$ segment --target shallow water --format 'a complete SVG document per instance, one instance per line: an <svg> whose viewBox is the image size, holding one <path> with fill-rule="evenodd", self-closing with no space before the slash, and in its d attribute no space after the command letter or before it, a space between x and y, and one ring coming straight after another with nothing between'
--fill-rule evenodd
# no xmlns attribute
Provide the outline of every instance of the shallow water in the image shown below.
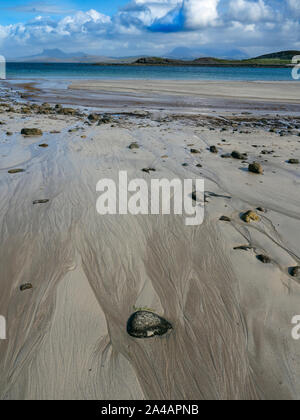
<svg viewBox="0 0 300 420"><path fill-rule="evenodd" d="M46 78L57 79L61 78L68 79L162 79L189 80L229 80L252 81L256 80L267 81L292 81L292 73L290 68L239 68L231 67L227 68L213 67L177 66L156 66L98 65L87 64L61 63L45 64L47 63L7 63L7 78Z"/></svg>

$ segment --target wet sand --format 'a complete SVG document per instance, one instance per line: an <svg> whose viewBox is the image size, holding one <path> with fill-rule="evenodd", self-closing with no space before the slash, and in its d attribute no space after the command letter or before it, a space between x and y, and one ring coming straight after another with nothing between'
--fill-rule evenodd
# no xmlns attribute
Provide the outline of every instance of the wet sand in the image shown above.
<svg viewBox="0 0 300 420"><path fill-rule="evenodd" d="M134 80L65 80L59 81L31 80L21 81L10 81L9 85L16 88L17 92L22 91L26 100L65 104L95 108L104 112L110 111L115 112L140 112L149 111L191 114L207 113L211 114L218 113L227 114L253 111L256 114L275 113L284 113L288 115L300 115L300 91L298 82L256 82L186 81Z"/></svg>
<svg viewBox="0 0 300 420"><path fill-rule="evenodd" d="M144 114L114 115L110 124L86 124L88 112L73 116L19 112L20 106L14 105L14 111L8 112L2 106L0 144L0 218L1 234L0 257L1 274L0 314L7 318L9 339L0 342L0 399L214 399L300 399L300 343L292 339L292 318L299 313L300 279L290 276L289 269L300 264L299 246L300 166L286 163L289 158L300 158L299 119L273 115L272 109L266 116L242 115L229 117L225 111L214 118L199 114L183 115L179 106L177 116L166 108L160 113L158 109ZM127 170L129 178L205 178L206 202L204 223L197 227L186 227L183 216L100 216L96 211L96 184L102 178L118 179L119 170ZM149 308L172 322L173 330L166 336L142 340L131 338L126 331L126 322L136 308ZM261 217L258 223L246 224L239 216L251 208ZM247 171L248 163L255 160L263 164L264 176L254 175ZM23 137L20 133L23 127L43 129L43 137ZM234 150L249 154L244 161L220 157ZM263 264L256 257L261 254L269 255L271 264ZM8 174L8 169L23 168L24 173ZM150 166L157 171L148 175L140 170ZM20 285L31 283L32 289L21 292ZM141 147L134 151L127 148L134 141ZM218 155L208 151L211 145L218 146ZM32 205L38 199L49 199L49 203ZM229 216L232 222L219 221L220 216ZM243 245L251 247L248 251L233 249ZM199 149L201 154L190 154L191 147ZM48 148L39 148L40 143L49 144ZM261 206L266 212L256 211Z"/></svg>

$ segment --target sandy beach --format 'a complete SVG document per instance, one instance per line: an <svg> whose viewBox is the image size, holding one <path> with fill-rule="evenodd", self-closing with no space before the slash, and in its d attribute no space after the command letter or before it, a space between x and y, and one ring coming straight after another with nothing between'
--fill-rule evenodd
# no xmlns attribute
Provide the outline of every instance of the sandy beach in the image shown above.
<svg viewBox="0 0 300 420"><path fill-rule="evenodd" d="M64 89L35 86L35 91L19 83L2 84L0 111L0 225L1 231L0 254L0 314L7 319L7 340L0 341L0 400L61 399L240 400L289 399L300 399L300 342L292 338L292 317L299 315L300 278L292 275L291 269L300 265L299 207L300 165L289 163L289 159L300 159L300 92L298 83L195 82L111 81L73 81ZM183 215L98 215L96 183L105 177L117 181L119 171L127 171L129 178L205 179L205 223L194 227L185 225ZM143 340L128 336L126 325L131 314L141 308L151 310L169 321L174 328L167 335ZM41 136L23 136L20 131L25 128L37 128L43 132ZM261 163L263 175L249 173L248 166L254 161ZM251 209L258 219L247 224L242 216ZM107 121L89 119L90 113L108 114ZM232 157L233 150L242 153L242 159ZM263 256L270 258L266 264L257 257ZM154 172L144 173L142 168L154 168ZM218 153L211 153L210 146L216 146ZM138 149L129 149L131 143L138 144ZM22 291L20 287L27 284L32 287ZM8 173L16 168L24 172Z"/></svg>

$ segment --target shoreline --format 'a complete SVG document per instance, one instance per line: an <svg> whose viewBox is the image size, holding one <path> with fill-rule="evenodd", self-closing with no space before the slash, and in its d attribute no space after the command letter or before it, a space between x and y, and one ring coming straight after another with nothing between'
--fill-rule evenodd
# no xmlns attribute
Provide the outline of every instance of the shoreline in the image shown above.
<svg viewBox="0 0 300 420"><path fill-rule="evenodd" d="M34 80L7 80L6 85L18 90L22 90L23 99L33 101L54 103L59 102L65 104L119 111L141 109L148 111L159 111L163 109L167 112L202 113L224 112L229 114L236 113L241 110L260 114L267 113L278 113L296 115L300 112L300 97L299 82L291 82L283 81L277 82L267 81L250 82L190 81L125 79L121 80L62 80L60 88L59 81L43 79L32 81Z"/></svg>

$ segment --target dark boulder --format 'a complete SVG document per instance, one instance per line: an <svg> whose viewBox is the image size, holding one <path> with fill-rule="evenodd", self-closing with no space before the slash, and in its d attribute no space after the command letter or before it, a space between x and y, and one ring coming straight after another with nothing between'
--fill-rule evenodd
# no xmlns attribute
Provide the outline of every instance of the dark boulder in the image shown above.
<svg viewBox="0 0 300 420"><path fill-rule="evenodd" d="M262 254L263 255L258 255L257 258L259 261L265 264L270 264L272 262L271 258L267 256Z"/></svg>
<svg viewBox="0 0 300 420"><path fill-rule="evenodd" d="M42 130L41 130L37 128L24 128L21 130L21 134L25 136L42 136L43 134Z"/></svg>
<svg viewBox="0 0 300 420"><path fill-rule="evenodd" d="M165 334L172 329L172 325L167 321L163 318L152 312L148 311L136 311L129 319L127 325L127 331L129 335L135 338L150 338L156 336L161 336Z"/></svg>
<svg viewBox="0 0 300 420"><path fill-rule="evenodd" d="M300 277L300 268L298 265L297 267L293 267L290 269L290 273L292 277Z"/></svg>
<svg viewBox="0 0 300 420"><path fill-rule="evenodd" d="M248 168L249 172L256 174L262 175L264 171L263 172L263 168L261 164L257 162L252 162L254 163L250 164Z"/></svg>

